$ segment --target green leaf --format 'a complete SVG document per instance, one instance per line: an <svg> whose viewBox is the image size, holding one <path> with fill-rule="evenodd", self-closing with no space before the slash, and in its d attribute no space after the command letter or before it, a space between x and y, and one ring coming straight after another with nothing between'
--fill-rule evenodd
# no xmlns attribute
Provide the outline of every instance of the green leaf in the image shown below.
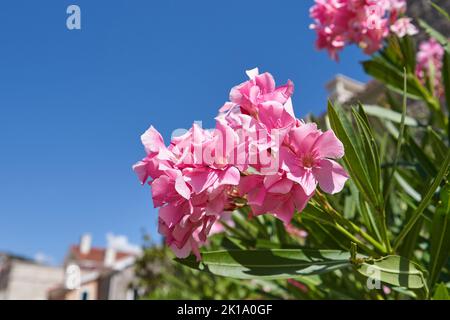
<svg viewBox="0 0 450 320"><path fill-rule="evenodd" d="M450 300L450 297L447 286L443 283L442 283L437 286L433 296L433 300Z"/></svg>
<svg viewBox="0 0 450 320"><path fill-rule="evenodd" d="M406 36L402 38L400 38L400 42L401 48L405 63L405 66L408 72L414 73L416 69L416 49L415 42L411 36Z"/></svg>
<svg viewBox="0 0 450 320"><path fill-rule="evenodd" d="M363 62L364 69L367 73L383 83L390 89L398 93L403 94L403 81L404 81L402 72L396 69L391 66L380 57L376 57L372 60ZM408 76L408 88L407 97L418 100L422 99L424 96L423 89L425 88L420 88L420 84L412 78Z"/></svg>
<svg viewBox="0 0 450 320"><path fill-rule="evenodd" d="M415 160L416 158L418 162L418 163L423 170L430 176L435 176L438 170L437 169L433 163L430 158L430 154L426 152L423 148L416 143L413 136L409 135L406 138L408 149L407 147L407 152L412 154Z"/></svg>
<svg viewBox="0 0 450 320"><path fill-rule="evenodd" d="M442 68L444 87L445 93L447 106L447 110L450 111L450 54L449 50L445 50L444 52L443 63L443 68Z"/></svg>
<svg viewBox="0 0 450 320"><path fill-rule="evenodd" d="M308 220L315 221L321 224L329 225L334 226L335 222L333 218L328 214L321 209L310 202L304 209L301 213L300 217L301 217L302 221L303 219Z"/></svg>
<svg viewBox="0 0 450 320"><path fill-rule="evenodd" d="M383 258L363 263L357 268L357 271L365 276L391 285L413 289L418 289L426 286L423 274L419 267L414 263L400 256L388 256Z"/></svg>
<svg viewBox="0 0 450 320"><path fill-rule="evenodd" d="M368 229L370 233L371 234L375 235L375 236L378 241L382 241L383 239L379 230L380 226L378 225L379 221L378 217L377 217L373 211L364 199L360 198L362 199L359 199L359 212L363 218L364 224Z"/></svg>
<svg viewBox="0 0 450 320"><path fill-rule="evenodd" d="M387 186L384 194L386 199L389 198L393 185L393 177L397 169L398 162L400 155L401 149L403 142L403 138L405 130L406 111L407 107L407 100L406 95L407 89L406 70L404 69L403 99L402 108L402 112L400 122L400 127L395 154L394 155L393 166Z"/></svg>
<svg viewBox="0 0 450 320"><path fill-rule="evenodd" d="M338 113L334 106L329 101L328 108L328 114L331 126L334 132L344 145L345 153L343 160L348 170L350 175L358 189L364 196L368 202L372 204L376 207L379 206L380 194L374 188L371 181L364 156L364 152L360 136L351 126L347 117L343 113Z"/></svg>
<svg viewBox="0 0 450 320"><path fill-rule="evenodd" d="M378 148L375 139L366 115L361 105L360 105L357 112L355 109L352 109L353 118L355 119L358 129L361 134L361 138L364 148L364 153L366 161L367 168L369 173L370 181L369 181L373 187L376 193L380 194L381 183L380 185L381 175L380 160ZM382 199L378 199L377 204L381 203Z"/></svg>
<svg viewBox="0 0 450 320"><path fill-rule="evenodd" d="M337 250L308 250L274 249L272 250L234 250L224 251L202 252L202 262L197 262L193 256L183 260L177 259L180 263L196 269L206 271L216 275L241 279L285 279L294 278L298 276L319 274L329 272L335 270L350 267L350 253Z"/></svg>
<svg viewBox="0 0 450 320"><path fill-rule="evenodd" d="M438 163L442 163L442 162L445 158L446 153L448 149L447 145L444 142L437 132L435 131L430 127L428 127L427 130L427 134L430 141L432 150L435 155L435 161Z"/></svg>
<svg viewBox="0 0 450 320"><path fill-rule="evenodd" d="M433 2L431 1L429 1L432 7L436 10L445 18L449 21L450 21L450 17L449 13L448 13L442 8Z"/></svg>
<svg viewBox="0 0 450 320"><path fill-rule="evenodd" d="M375 105L363 105L364 110L367 115L373 116L382 119L389 120L396 123L401 123L402 114L398 112L379 106ZM415 127L417 127L419 124L416 119L412 118L413 117L406 116L405 119L405 125Z"/></svg>
<svg viewBox="0 0 450 320"><path fill-rule="evenodd" d="M411 217L398 236L395 242L394 248L398 248L404 238L409 232L418 220L423 212L428 206L434 194L438 188L441 182L447 175L450 163L450 150L448 150L446 157L438 173L431 184L425 188L426 192L422 198L421 202Z"/></svg>
<svg viewBox="0 0 450 320"><path fill-rule="evenodd" d="M442 46L446 47L448 43L448 39L446 37L436 30L423 20L421 19L419 19L419 24L425 31L431 37L437 40Z"/></svg>
<svg viewBox="0 0 450 320"><path fill-rule="evenodd" d="M437 280L439 276L440 271L447 261L450 253L450 183L447 183L442 189L440 193L440 202L435 211L432 224L431 237L430 264L429 271L430 275L429 282L431 288Z"/></svg>

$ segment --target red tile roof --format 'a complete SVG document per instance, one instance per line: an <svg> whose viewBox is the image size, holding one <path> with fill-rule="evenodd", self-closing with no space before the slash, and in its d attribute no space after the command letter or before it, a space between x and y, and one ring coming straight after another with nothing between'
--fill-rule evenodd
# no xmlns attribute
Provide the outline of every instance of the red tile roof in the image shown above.
<svg viewBox="0 0 450 320"><path fill-rule="evenodd" d="M80 261L92 261L96 262L103 263L105 256L106 252L106 248L100 248L92 247L88 253L86 254L81 253L80 246L78 245L72 245L70 248L70 254L73 255L74 259ZM115 261L118 261L124 258L130 257L131 256L135 256L131 253L119 251L118 251L117 250L115 258Z"/></svg>

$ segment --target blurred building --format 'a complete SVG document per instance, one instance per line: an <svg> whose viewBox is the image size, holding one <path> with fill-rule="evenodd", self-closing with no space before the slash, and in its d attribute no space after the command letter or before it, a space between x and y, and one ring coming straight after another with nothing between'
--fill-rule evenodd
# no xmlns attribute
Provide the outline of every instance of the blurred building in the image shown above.
<svg viewBox="0 0 450 320"><path fill-rule="evenodd" d="M91 246L91 235L83 235L79 244L70 247L64 263L65 279L49 291L48 298L54 300L125 300L136 299L138 294L134 271L134 263L140 252L121 251L113 247L101 248Z"/></svg>
<svg viewBox="0 0 450 320"><path fill-rule="evenodd" d="M350 78L343 75L338 74L336 77L326 84L326 88L328 92L329 99L334 102L338 102L338 103L342 104L354 97L357 94L365 91L366 87L365 84Z"/></svg>
<svg viewBox="0 0 450 320"><path fill-rule="evenodd" d="M38 263L33 260L15 255L3 253L0 253L0 300L42 300L47 299L48 289L58 283L62 282L64 278L64 272L62 268L49 266Z"/></svg>

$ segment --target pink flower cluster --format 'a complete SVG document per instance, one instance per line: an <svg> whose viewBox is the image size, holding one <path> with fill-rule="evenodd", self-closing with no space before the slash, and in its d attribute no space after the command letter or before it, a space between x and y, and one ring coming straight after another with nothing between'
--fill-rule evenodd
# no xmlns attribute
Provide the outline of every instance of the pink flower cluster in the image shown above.
<svg viewBox="0 0 450 320"><path fill-rule="evenodd" d="M432 38L424 42L420 43L419 50L417 54L416 75L424 84L428 79L434 83L434 89L437 96L442 96L444 93L444 89L442 83L442 71L443 63L444 49L441 44L436 41L436 40Z"/></svg>
<svg viewBox="0 0 450 320"><path fill-rule="evenodd" d="M305 123L295 117L291 99L294 89L293 83L289 81L286 85L277 87L271 73L259 74L258 69L247 71L249 80L233 88L230 93L230 100L221 108L213 130L205 130L195 125L182 136L174 137L167 148L159 133L152 126L140 137L148 155L133 167L142 183L148 182L151 187L154 206L159 208L159 231L178 257L185 257L192 252L200 259L199 246L203 245L212 231L217 232L215 225L225 220L229 220L229 213L245 202L251 209L250 217L270 213L288 225L295 211L302 211L318 186L325 192L332 194L341 191L349 175L335 160L345 155L343 145L331 130L323 132L313 123Z"/></svg>
<svg viewBox="0 0 450 320"><path fill-rule="evenodd" d="M334 60L338 60L338 53L347 45L356 44L363 49L366 54L372 54L381 48L383 41L391 32L401 37L416 34L418 31L412 23L410 18L402 17L406 9L406 0L315 0L315 4L310 10L310 15L314 22L310 27L316 31L317 35L316 45L318 49L326 49Z"/></svg>

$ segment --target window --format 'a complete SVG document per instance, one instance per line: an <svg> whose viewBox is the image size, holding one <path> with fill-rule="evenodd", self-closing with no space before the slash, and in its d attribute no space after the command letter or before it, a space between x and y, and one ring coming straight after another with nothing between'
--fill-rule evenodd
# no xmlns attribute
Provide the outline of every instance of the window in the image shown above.
<svg viewBox="0 0 450 320"><path fill-rule="evenodd" d="M79 299L84 300L89 300L89 295L88 291L84 290L86 291L83 291L81 294L81 298Z"/></svg>

